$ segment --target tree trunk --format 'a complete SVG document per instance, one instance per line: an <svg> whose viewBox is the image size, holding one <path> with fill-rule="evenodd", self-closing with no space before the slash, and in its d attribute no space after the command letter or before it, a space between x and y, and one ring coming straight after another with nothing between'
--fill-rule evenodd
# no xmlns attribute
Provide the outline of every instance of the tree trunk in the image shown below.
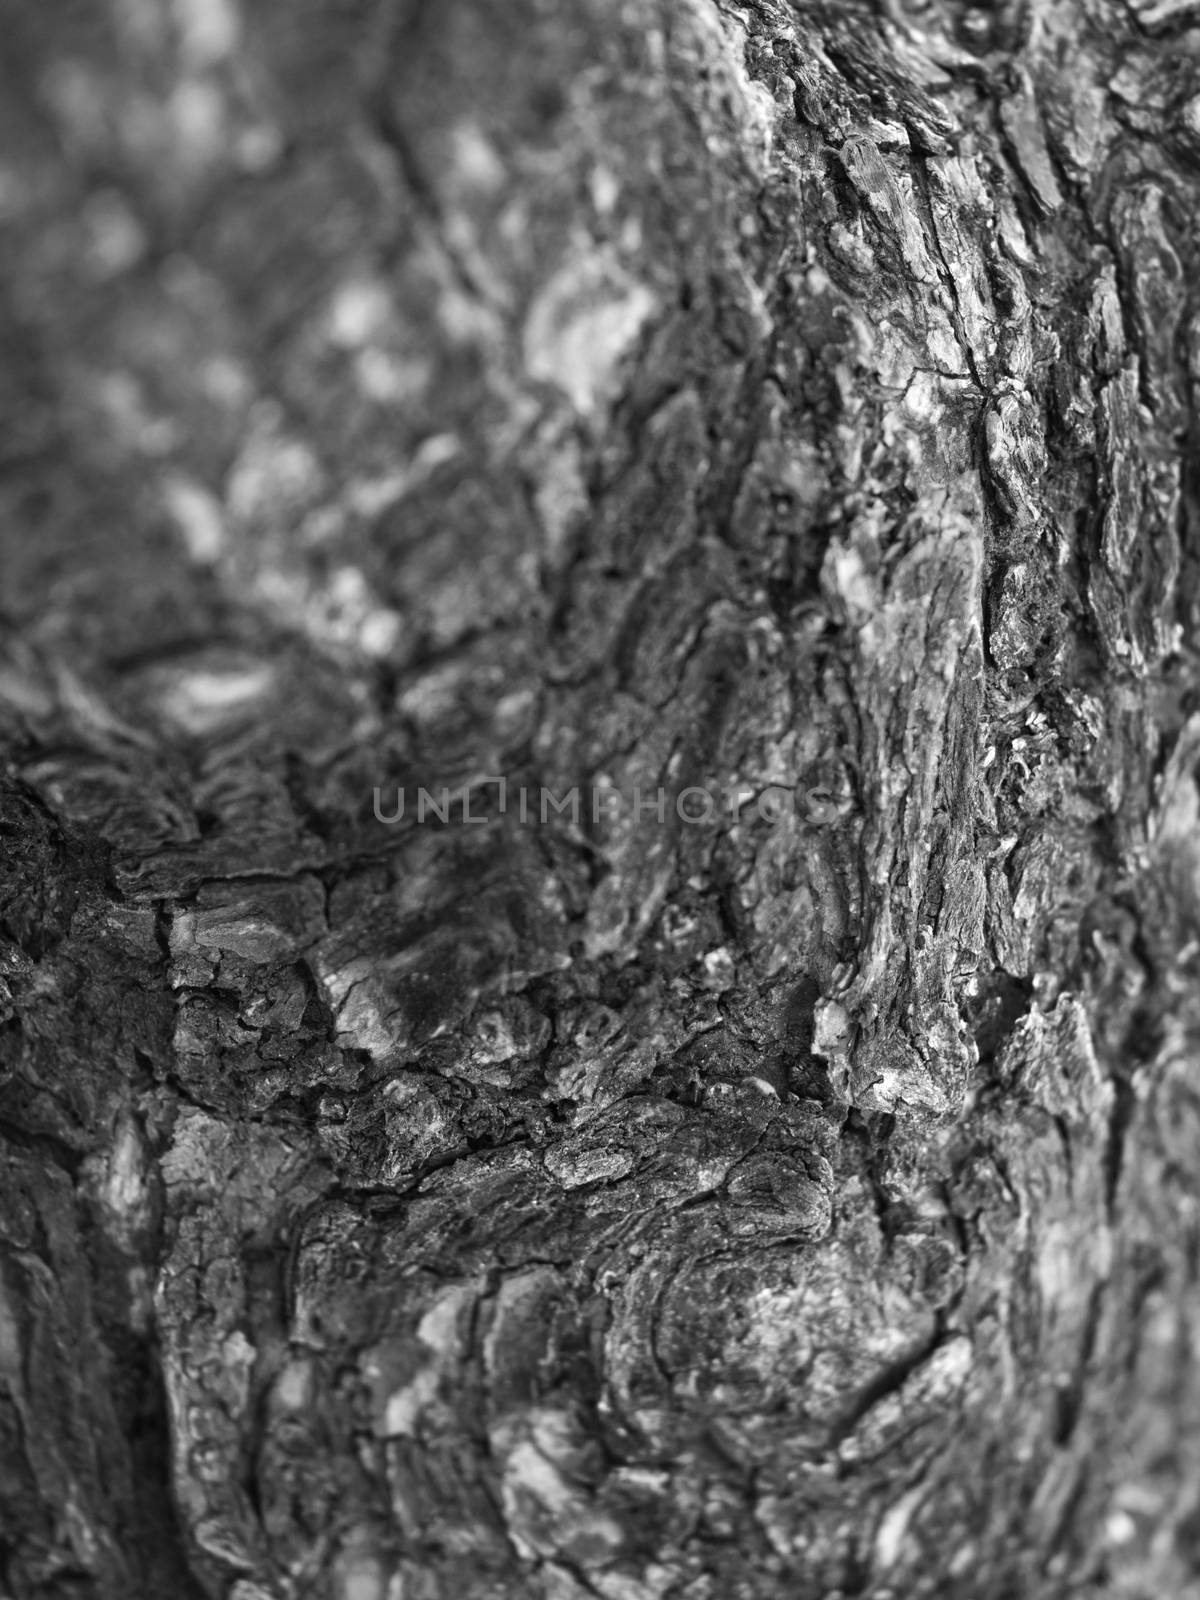
<svg viewBox="0 0 1200 1600"><path fill-rule="evenodd" d="M1200 1595L1200 1090L1200 703L1195 382L1200 379L1200 55L1194 2L788 6L781 0L316 2L111 0L107 8L6 6L0 223L5 236L0 836L0 1592L10 1600L584 1600Z"/></svg>

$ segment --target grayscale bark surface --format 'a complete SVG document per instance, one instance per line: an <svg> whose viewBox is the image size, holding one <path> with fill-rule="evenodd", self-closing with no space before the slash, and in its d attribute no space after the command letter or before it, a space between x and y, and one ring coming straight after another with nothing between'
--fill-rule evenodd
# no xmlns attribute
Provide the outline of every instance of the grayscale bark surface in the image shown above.
<svg viewBox="0 0 1200 1600"><path fill-rule="evenodd" d="M7 1600L788 1600L1200 1596L1200 711L1196 382L1200 381L1200 18L1195 0L786 4L781 0L94 1L5 3L0 106L0 556L0 1594ZM602 796L600 816L499 814L497 775L518 789ZM748 803L685 824L674 798L702 785ZM413 816L417 785L458 796L449 824ZM631 811L662 787L666 820Z"/></svg>

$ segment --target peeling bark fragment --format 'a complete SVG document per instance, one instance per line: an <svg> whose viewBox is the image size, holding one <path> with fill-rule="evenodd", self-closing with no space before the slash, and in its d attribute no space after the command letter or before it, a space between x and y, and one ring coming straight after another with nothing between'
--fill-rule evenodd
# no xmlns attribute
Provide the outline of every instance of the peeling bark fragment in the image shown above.
<svg viewBox="0 0 1200 1600"><path fill-rule="evenodd" d="M861 134L851 134L840 149L840 159L851 179L881 223L897 236L902 257L913 276L920 282L932 286L938 284L938 276L929 255L922 225L911 200L906 197L902 185L894 176L872 140Z"/></svg>
<svg viewBox="0 0 1200 1600"><path fill-rule="evenodd" d="M993 206L975 158L957 156L941 160L931 158L923 165L929 184L929 202L941 257L950 267L950 288L979 381L987 381L996 359L998 315L994 304L985 251L976 233L992 217Z"/></svg>
<svg viewBox="0 0 1200 1600"><path fill-rule="evenodd" d="M1062 208L1063 198L1047 146L1037 96L1032 78L1025 69L1015 69L1015 89L1001 99L999 107L1000 121L1024 177L1041 212L1050 216Z"/></svg>
<svg viewBox="0 0 1200 1600"><path fill-rule="evenodd" d="M1160 411L1165 429L1182 426L1182 381L1177 352L1180 320L1187 300L1183 270L1172 241L1164 209L1165 195L1157 185L1144 183L1118 195L1113 207L1111 224L1137 322L1141 357L1155 408Z"/></svg>
<svg viewBox="0 0 1200 1600"><path fill-rule="evenodd" d="M301 878L293 885L280 886L268 883L252 887L243 880L231 885L203 884L192 908L183 913L171 930L172 953L180 960L197 949L236 955L254 964L273 963L294 955L320 938L324 925L324 893L316 878Z"/></svg>
<svg viewBox="0 0 1200 1600"><path fill-rule="evenodd" d="M1093 601L1106 643L1121 662L1140 671L1147 660L1155 661L1174 648L1176 632L1168 610L1179 568L1179 544L1176 530L1179 493L1179 464L1152 444L1147 450L1148 420L1138 402L1138 369L1131 365L1105 387L1100 400L1100 430L1106 468L1108 496L1100 534L1100 555L1112 583L1097 578L1092 587Z"/></svg>
<svg viewBox="0 0 1200 1600"><path fill-rule="evenodd" d="M1164 31L1185 21L1196 12L1195 0L1142 0L1132 6L1140 27L1152 32Z"/></svg>

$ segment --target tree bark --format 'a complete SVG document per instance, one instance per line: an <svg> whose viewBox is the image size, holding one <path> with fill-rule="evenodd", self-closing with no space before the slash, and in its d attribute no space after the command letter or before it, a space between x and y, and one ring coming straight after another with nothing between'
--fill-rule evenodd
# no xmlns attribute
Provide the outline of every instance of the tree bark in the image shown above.
<svg viewBox="0 0 1200 1600"><path fill-rule="evenodd" d="M1194 0L869 7L699 0L319 3L113 0L98 8L7 5L0 223L5 235L0 838L0 1593L12 1600L525 1600L755 1600L759 1597L1200 1597L1200 1236L1200 705L1195 382L1200 378L1200 73Z"/></svg>

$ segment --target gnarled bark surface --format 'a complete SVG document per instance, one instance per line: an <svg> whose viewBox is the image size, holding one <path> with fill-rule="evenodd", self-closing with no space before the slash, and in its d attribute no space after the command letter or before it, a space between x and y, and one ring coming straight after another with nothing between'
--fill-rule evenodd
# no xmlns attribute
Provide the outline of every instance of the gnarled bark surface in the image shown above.
<svg viewBox="0 0 1200 1600"><path fill-rule="evenodd" d="M1196 430L1200 49L1192 0L902 8L704 0L385 4L111 0L105 6L5 7L2 597L0 838L0 1591L15 1600L222 1596L232 1600L754 1600L760 1596L1198 1596L1200 857ZM417 786L456 796L449 822L414 814Z"/></svg>

